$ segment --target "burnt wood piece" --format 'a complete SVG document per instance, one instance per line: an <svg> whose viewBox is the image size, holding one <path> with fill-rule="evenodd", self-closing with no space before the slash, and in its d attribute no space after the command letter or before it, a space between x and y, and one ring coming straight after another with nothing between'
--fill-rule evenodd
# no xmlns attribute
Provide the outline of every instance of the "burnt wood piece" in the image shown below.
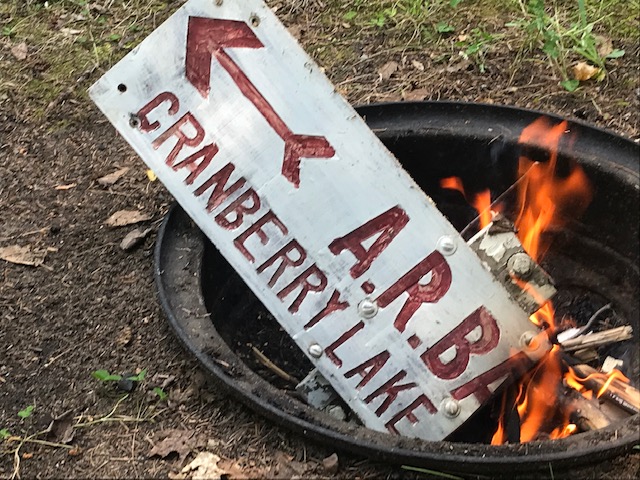
<svg viewBox="0 0 640 480"><path fill-rule="evenodd" d="M631 414L635 414L640 413L640 392L636 388L617 379L613 379L610 383L607 389L602 393L601 398L608 400L616 404ZM601 373L589 366L584 364L578 364L573 366L574 371L581 377L586 379L584 385L597 393L604 385L606 381L603 374L595 376L591 374Z"/></svg>
<svg viewBox="0 0 640 480"><path fill-rule="evenodd" d="M633 330L631 326L627 325L603 331L579 336L562 342L561 345L566 352L570 352L589 348L593 348L609 344L628 340L632 338Z"/></svg>

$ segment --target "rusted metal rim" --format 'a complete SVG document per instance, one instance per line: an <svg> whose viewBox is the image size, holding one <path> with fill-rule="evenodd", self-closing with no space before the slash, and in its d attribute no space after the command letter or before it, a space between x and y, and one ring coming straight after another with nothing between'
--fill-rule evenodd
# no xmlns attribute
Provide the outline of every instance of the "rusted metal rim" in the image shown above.
<svg viewBox="0 0 640 480"><path fill-rule="evenodd" d="M448 442L432 442L388 435L340 421L285 394L248 368L219 335L207 310L202 292L202 266L206 239L181 209L177 206L169 212L159 231L155 252L155 278L161 304L176 335L209 373L233 394L253 409L303 435L342 450L389 462L434 468L458 473L488 473L496 475L552 468L561 469L603 460L626 452L639 442L640 415L633 416L628 421L599 430L559 440L493 447L485 445ZM474 104L422 102L418 103L375 105L360 108L359 112L392 151L413 148L402 144L405 138L413 138L416 132L426 135L462 135L485 138L488 148L498 140L508 143L517 137L522 128L542 114L534 111ZM570 123L568 128L581 129L584 141L576 143L574 153L581 161L597 163L600 168L618 177L620 181L635 188L636 199L632 199L637 212L638 147L628 140L584 124ZM637 268L637 230L627 234L636 239L630 255ZM220 263L226 261L218 254Z"/></svg>

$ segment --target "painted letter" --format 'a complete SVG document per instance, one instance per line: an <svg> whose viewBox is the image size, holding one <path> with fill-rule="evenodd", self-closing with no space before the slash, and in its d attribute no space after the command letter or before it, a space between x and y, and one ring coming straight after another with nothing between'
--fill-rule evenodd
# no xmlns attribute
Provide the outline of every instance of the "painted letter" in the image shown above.
<svg viewBox="0 0 640 480"><path fill-rule="evenodd" d="M489 311L485 307L481 307L472 313L460 324L420 356L431 372L442 379L449 380L456 378L465 371L469 361L470 354L479 355L485 354L494 349L498 344L500 336L500 331L496 321ZM447 362L443 362L440 357L445 352L451 348L455 349L455 357ZM480 329L480 337L471 342L467 337L475 329Z"/></svg>
<svg viewBox="0 0 640 480"><path fill-rule="evenodd" d="M249 188L220 213L215 218L216 223L227 230L233 230L237 228L242 224L245 214L251 214L257 212L261 206L259 195L251 188ZM235 213L235 217L232 221L228 218L231 213Z"/></svg>
<svg viewBox="0 0 640 480"><path fill-rule="evenodd" d="M140 122L140 129L145 132L154 131L160 127L160 124L157 120L150 124L147 115L153 110L165 101L169 101L170 105L168 110L169 114L174 115L179 111L179 102L177 97L173 94L169 92L163 92L158 95L138 111L136 115Z"/></svg>
<svg viewBox="0 0 640 480"><path fill-rule="evenodd" d="M327 284L327 279L323 272L314 264L308 268L288 285L281 290L277 295L280 300L284 300L289 294L299 287L301 287L301 291L288 309L289 312L294 313L298 311L301 304L309 292L322 292ZM309 279L314 278L319 282L317 284L311 283Z"/></svg>
<svg viewBox="0 0 640 480"><path fill-rule="evenodd" d="M411 382L400 385L395 385L395 383L403 379L406 375L406 371L402 370L393 377L364 399L367 404L382 394L386 394L386 397L382 403L375 412L378 417L380 417L397 397L399 392L413 388L418 384Z"/></svg>
<svg viewBox="0 0 640 480"><path fill-rule="evenodd" d="M205 133L204 129L190 112L188 112L184 115L163 133L152 142L153 148L157 150L167 139L174 136L177 138L177 142L167 157L165 161L167 165L172 166L175 159L184 146L193 147L197 146L204 139ZM186 134L181 128L188 124L195 130L195 135L191 137Z"/></svg>
<svg viewBox="0 0 640 480"><path fill-rule="evenodd" d="M191 172L184 182L188 185L191 185L194 181L208 166L213 158L219 151L218 147L213 143L203 147L203 148L189 156L175 165L172 169L177 170L181 168L188 167ZM195 163L201 158L203 159L199 163Z"/></svg>
<svg viewBox="0 0 640 480"><path fill-rule="evenodd" d="M423 303L434 303L441 299L448 290L451 284L451 271L444 257L438 251L434 251L383 293L377 300L378 305L382 308L387 306L404 292L408 293L409 297L406 301L394 322L394 326L401 332L405 331L406 324ZM419 283L422 278L431 272L431 278L428 284L424 285Z"/></svg>
<svg viewBox="0 0 640 480"><path fill-rule="evenodd" d="M404 227L407 223L409 219L407 215L401 208L396 206L378 216L344 236L336 239L329 246L330 251L336 256L344 250L349 250L355 257L357 261L355 265L350 269L350 273L353 278L357 278L367 271L373 261L377 258L393 239ZM368 250L361 244L376 234L380 234Z"/></svg>
<svg viewBox="0 0 640 480"><path fill-rule="evenodd" d="M347 378L350 378L357 374L361 376L362 378L356 388L360 389L361 387L366 385L383 367L390 357L390 353L385 350L366 361L343 375Z"/></svg>
<svg viewBox="0 0 640 480"><path fill-rule="evenodd" d="M261 273L276 262L279 258L281 261L268 283L269 287L273 287L284 272L287 267L297 267L301 265L307 257L306 253L296 240L292 240L261 265L257 268L257 273ZM297 258L293 258L288 255L294 252L296 253Z"/></svg>
<svg viewBox="0 0 640 480"><path fill-rule="evenodd" d="M204 183L194 191L195 196L200 196L213 185L214 189L207 203L207 210L210 212L220 205L225 200L231 195L245 184L245 179L242 177L227 189L224 189L235 167L232 163L229 163L213 175Z"/></svg>
<svg viewBox="0 0 640 480"><path fill-rule="evenodd" d="M420 406L424 406L430 414L434 414L438 411L426 395L421 394L415 401L395 415L385 425L391 433L399 434L399 433L395 426L402 418L406 418L413 424L417 423L418 419L413 412Z"/></svg>
<svg viewBox="0 0 640 480"><path fill-rule="evenodd" d="M234 244L239 251L252 263L255 261L255 257L247 250L244 244L251 235L256 234L263 246L269 242L269 238L266 232L261 228L270 222L277 226L283 235L285 235L289 232L282 222L278 219L274 213L270 210L260 219L250 226L234 240Z"/></svg>

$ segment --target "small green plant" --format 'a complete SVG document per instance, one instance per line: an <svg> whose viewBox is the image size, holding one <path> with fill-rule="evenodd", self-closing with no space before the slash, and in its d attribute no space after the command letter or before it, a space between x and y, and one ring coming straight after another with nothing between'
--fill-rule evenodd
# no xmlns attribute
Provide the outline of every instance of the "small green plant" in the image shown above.
<svg viewBox="0 0 640 480"><path fill-rule="evenodd" d="M124 378L120 375L116 374L111 374L108 370L100 369L92 372L92 376L98 380L105 382L121 381ZM133 376L126 377L126 379L131 381L138 382L142 382L146 375L148 369L143 369L137 375Z"/></svg>
<svg viewBox="0 0 640 480"><path fill-rule="evenodd" d="M154 387L152 391L158 396L161 401L162 401L168 398L168 395L162 388L158 387Z"/></svg>
<svg viewBox="0 0 640 480"><path fill-rule="evenodd" d="M455 43L455 46L462 49L461 53L464 57L473 61L478 67L481 73L486 72L486 55L492 47L495 41L503 36L500 34L491 34L479 28L474 28L466 38Z"/></svg>
<svg viewBox="0 0 640 480"><path fill-rule="evenodd" d="M1 429L0 430L0 440L3 440L11 436L11 433L5 428Z"/></svg>
<svg viewBox="0 0 640 480"><path fill-rule="evenodd" d="M544 0L527 0L526 5L521 1L524 18L515 22L507 23L509 27L521 28L527 32L529 40L532 44L536 44L542 50L555 66L562 78L561 84L567 91L575 91L580 85L580 79L570 79L567 68L567 64L572 54L582 58L594 66L599 68L599 72L595 76L596 80L603 80L606 75L605 60L619 58L625 54L624 50L618 49L605 49L599 48L598 38L593 31L599 20L591 22L587 21L587 12L584 0L577 0L577 18L569 26L561 19L558 9L552 15L547 12Z"/></svg>
<svg viewBox="0 0 640 480"><path fill-rule="evenodd" d="M23 419L30 417L35 407L34 405L29 405L22 410L18 412L18 416Z"/></svg>
<svg viewBox="0 0 640 480"><path fill-rule="evenodd" d="M454 32L456 28L452 26L446 22L438 22L436 25L436 32L441 34L445 34Z"/></svg>

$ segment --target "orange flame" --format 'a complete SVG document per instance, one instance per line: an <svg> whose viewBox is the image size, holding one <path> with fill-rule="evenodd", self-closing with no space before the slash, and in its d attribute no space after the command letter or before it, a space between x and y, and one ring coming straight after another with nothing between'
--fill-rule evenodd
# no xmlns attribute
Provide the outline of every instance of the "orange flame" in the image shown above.
<svg viewBox="0 0 640 480"><path fill-rule="evenodd" d="M564 135L568 133L566 121L552 127L546 118L542 117L523 129L518 143L542 148L550 152L548 160L543 163L534 161L525 156L521 156L519 162L519 173L523 178L518 193L520 212L516 221L520 240L528 254L539 262L549 246L542 243L542 234L551 227L563 226L569 217L577 218L582 214L592 199L590 184L583 170L573 160L562 166L569 172L562 177L559 172L557 148Z"/></svg>
<svg viewBox="0 0 640 480"><path fill-rule="evenodd" d="M483 191L476 194L472 202L472 206L478 211L480 218L480 228L484 228L492 221L491 206L491 200L490 191L491 190L487 189Z"/></svg>
<svg viewBox="0 0 640 480"><path fill-rule="evenodd" d="M582 214L592 199L590 184L584 172L576 162L563 159L561 166L558 155L558 147L569 131L567 121L553 125L544 117L535 121L523 130L519 139L520 144L549 152L546 162L537 162L524 155L519 158L519 175L521 179L518 188L518 202L519 211L516 222L519 238L525 250L535 261L540 261L550 246L544 241L543 234L550 229L563 226L569 218L576 218ZM548 432L550 438L563 438L577 431L576 425L569 423L569 412L558 412L557 401L565 378L566 384L580 391L586 390L575 373L563 375L560 348L556 345L534 370L523 378L520 385L520 394L516 402L521 422L520 442L527 442L535 439L543 432ZM533 323L542 328L555 328L555 312L551 302L547 302L530 317ZM502 419L492 440L492 444L500 444L505 442L504 426ZM556 425L550 425L552 419Z"/></svg>
<svg viewBox="0 0 640 480"><path fill-rule="evenodd" d="M474 195L470 203L478 212L480 219L480 228L484 228L492 221L491 204L491 194L489 189L486 189ZM466 200L467 196L462 180L458 177L447 177L440 180L440 184L441 188L455 190L459 191L464 197Z"/></svg>
<svg viewBox="0 0 640 480"><path fill-rule="evenodd" d="M466 195L462 180L458 177L448 177L440 180L440 184L441 188L446 189L451 189L456 190L462 193L462 194L466 199Z"/></svg>
<svg viewBox="0 0 640 480"><path fill-rule="evenodd" d="M524 379L527 385L524 391L524 397L518 403L517 409L521 420L521 442L533 441L538 436L539 432L544 431L545 423L557 414L557 398L560 385L557 379L562 379L561 354L561 349L557 345L552 348L550 353L545 357L534 371ZM568 418L563 418L562 426L568 424Z"/></svg>
<svg viewBox="0 0 640 480"><path fill-rule="evenodd" d="M626 376L616 369L613 369L609 374L607 379L601 388L596 395L598 399L605 393L611 384L615 380L619 380L626 383L629 383L629 379Z"/></svg>

